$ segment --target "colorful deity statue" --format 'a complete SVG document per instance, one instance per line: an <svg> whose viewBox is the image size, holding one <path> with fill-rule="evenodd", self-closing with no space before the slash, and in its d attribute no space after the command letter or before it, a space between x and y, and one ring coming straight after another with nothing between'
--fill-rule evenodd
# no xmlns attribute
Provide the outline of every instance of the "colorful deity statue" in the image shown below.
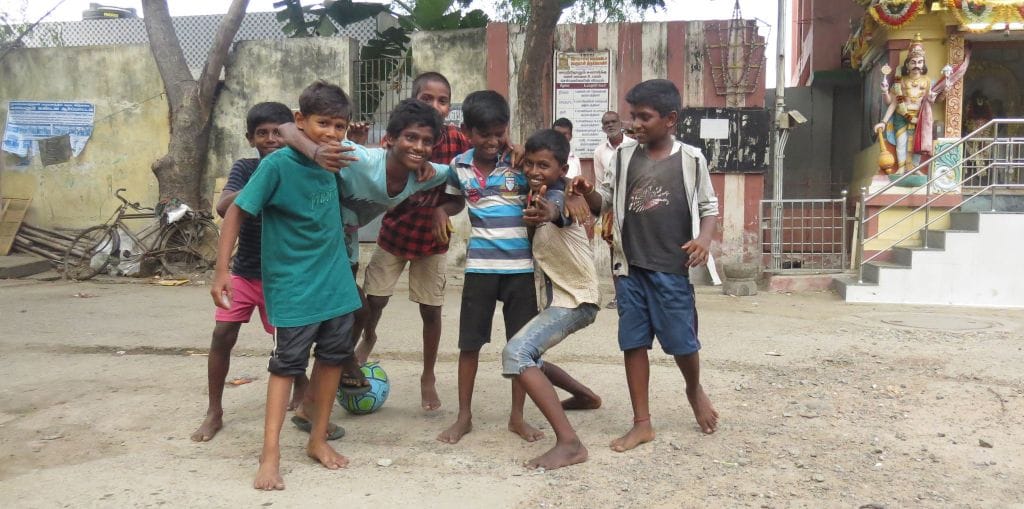
<svg viewBox="0 0 1024 509"><path fill-rule="evenodd" d="M883 171L888 174L901 175L916 168L923 159L930 156L932 149L932 121L931 108L938 95L931 80L927 75L926 55L919 33L910 46L899 77L890 88L887 77L891 70L887 65L883 68L882 92L884 100L888 107L881 123L875 125L875 132L884 131L884 136L880 136L883 154L879 161ZM951 70L948 66L942 70L947 79ZM885 151L895 157L885 158ZM882 164L883 159L887 160L891 164Z"/></svg>

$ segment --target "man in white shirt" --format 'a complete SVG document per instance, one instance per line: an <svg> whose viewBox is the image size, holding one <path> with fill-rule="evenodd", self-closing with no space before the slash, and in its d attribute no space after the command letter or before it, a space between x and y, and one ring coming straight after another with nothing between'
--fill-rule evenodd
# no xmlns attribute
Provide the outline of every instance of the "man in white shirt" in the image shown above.
<svg viewBox="0 0 1024 509"><path fill-rule="evenodd" d="M562 134L571 143L572 138L573 124L569 119L563 117L554 121L552 125L552 129ZM570 180L576 176L580 175L582 171L580 159L570 150L567 163L568 167L566 175Z"/></svg>
<svg viewBox="0 0 1024 509"><path fill-rule="evenodd" d="M622 124L618 113L614 111L607 111L601 118L602 130L607 136L606 140L597 146L594 152L593 161L595 176L597 182L602 182L605 170L611 166L611 161L620 145L627 146L635 144L635 140L623 134Z"/></svg>
<svg viewBox="0 0 1024 509"><path fill-rule="evenodd" d="M602 130L608 137L594 150L593 165L596 181L599 183L603 181L605 170L610 168L618 148L637 144L634 139L624 135L621 121L617 112L613 111L604 112L601 120ZM610 309L617 308L617 302L614 297L606 306Z"/></svg>

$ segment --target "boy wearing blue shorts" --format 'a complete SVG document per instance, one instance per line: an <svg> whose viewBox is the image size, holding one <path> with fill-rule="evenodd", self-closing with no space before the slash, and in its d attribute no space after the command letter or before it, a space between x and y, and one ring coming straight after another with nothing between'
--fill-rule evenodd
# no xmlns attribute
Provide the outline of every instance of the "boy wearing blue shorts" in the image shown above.
<svg viewBox="0 0 1024 509"><path fill-rule="evenodd" d="M353 363L352 313L361 306L344 245L337 175L325 171L310 159L290 148L282 148L265 158L229 209L222 227L215 278L211 293L216 305L230 309L232 286L228 271L228 263L244 216L262 214L262 274L270 321L276 328L274 348L270 359L263 449L253 487L263 490L285 489L280 470L280 436L293 379L305 373L310 349L314 345L315 360L308 390L314 405L309 410L312 426L305 453L331 470L347 466L349 460L334 450L327 442L328 423L339 382L342 364ZM347 95L337 86L318 80L305 89L299 99L300 112L295 116L296 124L311 140L321 143L344 139L351 114L351 107Z"/></svg>
<svg viewBox="0 0 1024 509"><path fill-rule="evenodd" d="M584 194L592 208L602 207L613 212L613 271L616 276L619 323L618 341L624 357L627 380L634 416L632 429L611 443L612 450L622 452L655 439L649 409L649 369L648 352L656 335L664 351L673 356L685 380L686 394L700 428L706 433L714 433L719 415L700 384L698 325L693 288L688 277L689 269L706 264L718 213L718 202L712 187L706 161L699 149L679 142L674 136L681 104L679 91L671 81L655 78L636 85L626 95L638 145L618 149L600 187L596 191L581 178L573 181L573 192Z"/></svg>
<svg viewBox="0 0 1024 509"><path fill-rule="evenodd" d="M203 442L211 440L223 426L223 410L222 403L225 379L229 371L231 352L237 341L241 324L249 322L254 311L258 310L264 329L271 335L274 331L267 314L261 280L260 249L261 224L258 215L245 219L240 228L237 252L231 263L231 278L234 296L230 309L216 308L214 329L208 359L208 409L203 422L191 436L192 441ZM262 159L282 146L278 125L293 122L293 112L285 105L274 101L255 104L248 112L246 119L246 139L257 152L260 158L243 158L236 161L231 168L227 182L216 208L219 215L224 216L237 195L249 180ZM300 403L308 379L303 375L297 378L289 409Z"/></svg>
<svg viewBox="0 0 1024 509"><path fill-rule="evenodd" d="M586 461L588 453L567 418L565 409L599 408L601 401L598 396L552 363L540 360L542 355L570 335L592 323L598 311L599 291L593 251L585 227L567 216L564 205L564 193L568 169L569 141L556 130L546 129L534 133L526 142L523 168L530 188L527 207L523 212L524 221L533 229L532 252L537 267L545 276L548 306L514 335L503 350L503 375L518 380L552 426L556 439L555 446L544 454L527 462L527 468L555 469ZM568 391L574 396L561 403L554 390L556 386Z"/></svg>

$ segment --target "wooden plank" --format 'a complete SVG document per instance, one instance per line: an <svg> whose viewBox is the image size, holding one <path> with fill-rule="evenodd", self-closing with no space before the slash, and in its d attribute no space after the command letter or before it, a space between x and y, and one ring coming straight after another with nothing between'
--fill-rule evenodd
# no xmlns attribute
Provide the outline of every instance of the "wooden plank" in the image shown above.
<svg viewBox="0 0 1024 509"><path fill-rule="evenodd" d="M9 253L15 237L26 215L32 198L25 198L5 197L2 212L0 212L0 255L6 256Z"/></svg>

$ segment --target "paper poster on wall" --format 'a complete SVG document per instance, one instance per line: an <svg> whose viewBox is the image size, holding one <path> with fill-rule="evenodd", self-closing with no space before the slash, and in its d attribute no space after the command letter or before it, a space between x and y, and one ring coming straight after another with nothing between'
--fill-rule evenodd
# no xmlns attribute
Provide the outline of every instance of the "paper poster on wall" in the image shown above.
<svg viewBox="0 0 1024 509"><path fill-rule="evenodd" d="M89 103L61 102L9 101L8 114L2 141L2 150L23 157L39 154L39 141L64 136L69 136L72 156L77 156L81 153L93 131L95 112L95 105Z"/></svg>
<svg viewBox="0 0 1024 509"><path fill-rule="evenodd" d="M554 118L567 117L574 125L571 146L574 153L580 158L590 158L596 148L606 137L601 128L601 117L609 108L610 54L608 50L589 52L554 52Z"/></svg>

